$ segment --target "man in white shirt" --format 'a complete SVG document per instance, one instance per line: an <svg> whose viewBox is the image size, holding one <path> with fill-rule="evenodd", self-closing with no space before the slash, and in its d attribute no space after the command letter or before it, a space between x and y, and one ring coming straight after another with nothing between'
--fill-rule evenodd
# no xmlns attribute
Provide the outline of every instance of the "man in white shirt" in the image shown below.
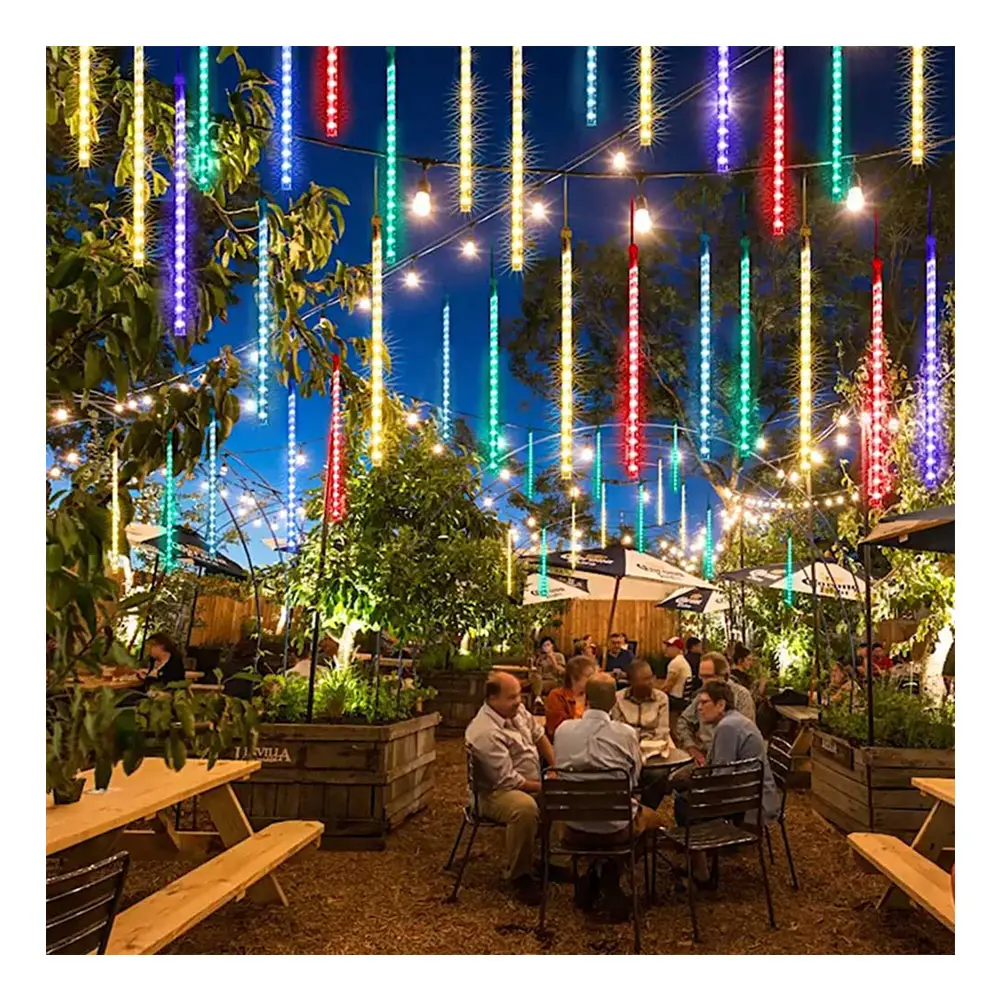
<svg viewBox="0 0 1000 1000"><path fill-rule="evenodd" d="M537 905L539 898L538 886L531 873L539 812L534 795L541 790L540 754L548 766L555 765L553 751L542 724L525 710L520 699L520 681L510 673L496 671L486 682L486 701L466 729L465 739L473 754L476 785L481 814L506 825L506 876L518 897L530 905Z"/></svg>
<svg viewBox="0 0 1000 1000"><path fill-rule="evenodd" d="M559 772L624 770L629 777L631 790L638 790L642 766L638 736L632 727L622 722L613 721L610 714L616 703L614 679L606 673L597 673L588 682L586 692L588 706L581 719L563 722L555 733L555 760ZM620 887L618 867L609 859L599 875L593 866L577 888L577 901L585 910L592 906L599 888L609 908L618 916L629 914L628 903ZM628 825L626 821L576 821L566 823L565 841L570 846L594 849L627 841ZM662 823L654 811L635 802L634 828L637 836Z"/></svg>
<svg viewBox="0 0 1000 1000"><path fill-rule="evenodd" d="M664 641L664 653L667 659L667 665L665 683L660 687L670 698L683 699L685 682L692 676L691 667L683 651L684 646L683 641L680 637L674 637Z"/></svg>

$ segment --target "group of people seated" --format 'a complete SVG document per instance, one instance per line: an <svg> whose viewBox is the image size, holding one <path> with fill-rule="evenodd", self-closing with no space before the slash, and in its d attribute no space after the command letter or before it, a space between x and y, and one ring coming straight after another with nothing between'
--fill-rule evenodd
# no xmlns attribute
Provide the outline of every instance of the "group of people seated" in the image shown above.
<svg viewBox="0 0 1000 1000"><path fill-rule="evenodd" d="M487 681L485 702L466 730L466 743L473 756L480 814L506 825L505 876L518 899L535 906L541 895L534 849L540 827L537 795L541 792L543 769L554 768L560 773L624 771L629 775L634 807L633 824L637 836L666 823L658 808L669 793L675 796L674 813L678 824L686 821L682 797L692 768L754 758L762 760L765 773L764 819L771 820L777 812L777 794L767 761L764 740L754 722L754 701L749 691L731 678L729 660L719 652L701 653L700 642L682 652L679 638L664 644L676 651L668 664L666 682L680 694L673 697L655 677L649 663L634 657L620 637L628 657L625 686L619 689L614 674L589 653L581 652L562 664L551 640L543 641L541 651L554 674L546 692L544 723L522 705L520 680L511 674L497 671ZM612 859L593 863L575 886L575 901L581 908L590 909L598 902L613 915L626 918L630 907L619 883L620 871ZM596 849L628 839L628 823L569 823L551 835L569 847ZM655 740L667 750L678 746L689 753L690 764L671 773L665 768L643 768L642 743ZM685 680L696 675L701 687L682 711L672 712L672 697L682 698ZM553 854L550 863L553 881L569 880L567 857ZM696 883L705 884L707 860L695 856L693 870ZM692 670L689 653L697 655L697 670ZM687 670L672 660L682 656Z"/></svg>

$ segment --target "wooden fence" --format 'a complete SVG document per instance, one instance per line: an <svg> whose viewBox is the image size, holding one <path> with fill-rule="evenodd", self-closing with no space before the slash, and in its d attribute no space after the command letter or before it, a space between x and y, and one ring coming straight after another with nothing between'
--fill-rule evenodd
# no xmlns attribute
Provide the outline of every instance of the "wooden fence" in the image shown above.
<svg viewBox="0 0 1000 1000"><path fill-rule="evenodd" d="M648 656L662 652L661 640L673 637L678 628L678 616L676 612L658 608L655 601L620 601L615 611L614 630L626 633L628 639L637 641L638 656ZM573 652L574 640L589 633L602 651L606 643L611 600L603 601L569 601L558 628L542 628L542 634L552 636L559 650L568 656Z"/></svg>
<svg viewBox="0 0 1000 1000"><path fill-rule="evenodd" d="M239 600L225 595L209 594L199 597L195 613L195 623L189 644L193 646L216 646L233 645L245 635L244 623L248 623L247 630L256 623L256 611L254 599ZM261 605L264 628L269 631L275 631L281 612L281 604L262 600Z"/></svg>

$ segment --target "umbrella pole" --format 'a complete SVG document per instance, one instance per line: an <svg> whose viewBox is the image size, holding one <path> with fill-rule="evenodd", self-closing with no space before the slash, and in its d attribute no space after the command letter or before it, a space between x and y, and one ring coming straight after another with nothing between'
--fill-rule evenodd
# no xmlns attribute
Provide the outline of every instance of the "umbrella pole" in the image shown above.
<svg viewBox="0 0 1000 1000"><path fill-rule="evenodd" d="M741 579L740 586L741 627L742 641L745 648L747 644L746 610L745 601L745 582ZM740 519L740 569L744 570L745 564L744 529L743 516L741 512Z"/></svg>
<svg viewBox="0 0 1000 1000"><path fill-rule="evenodd" d="M195 619L196 606L198 601L201 577L204 571L201 567L196 570L196 578L193 597L189 616L189 620L185 645L185 650L190 645Z"/></svg>
<svg viewBox="0 0 1000 1000"><path fill-rule="evenodd" d="M312 636L306 722L312 722L313 718L315 685L318 650L320 617L319 608L319 593L324 573L329 524L329 520L324 509L321 532L319 560L314 600Z"/></svg>
<svg viewBox="0 0 1000 1000"><path fill-rule="evenodd" d="M259 668L261 656L262 628L262 611L259 586L252 558L243 532L225 496L220 492L219 497L222 501L236 530L246 556L254 592L257 627L257 645L254 666L255 672Z"/></svg>
<svg viewBox="0 0 1000 1000"><path fill-rule="evenodd" d="M292 608L291 609L288 597L288 564L286 563L284 567L285 571L285 599L284 603L285 619L282 672L287 673L289 666L289 658Z"/></svg>
<svg viewBox="0 0 1000 1000"><path fill-rule="evenodd" d="M616 578L611 607L608 624L607 636L603 653L602 662L602 670L606 670L607 664L608 648L612 632L621 579L621 576Z"/></svg>
<svg viewBox="0 0 1000 1000"><path fill-rule="evenodd" d="M867 699L868 747L874 745L874 710L873 687L873 670L872 655L873 631L871 597L871 562L870 545L864 545L864 552L866 637L867 649L866 679Z"/></svg>
<svg viewBox="0 0 1000 1000"><path fill-rule="evenodd" d="M156 578L159 568L160 556L158 551L155 557L151 580L150 600L144 620L139 650L140 657L144 648L152 609L152 603L158 588Z"/></svg>

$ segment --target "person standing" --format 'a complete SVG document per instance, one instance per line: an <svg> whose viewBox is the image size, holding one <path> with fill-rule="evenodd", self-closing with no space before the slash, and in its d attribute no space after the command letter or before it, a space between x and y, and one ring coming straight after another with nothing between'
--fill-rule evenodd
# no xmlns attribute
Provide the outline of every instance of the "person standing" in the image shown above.
<svg viewBox="0 0 1000 1000"><path fill-rule="evenodd" d="M699 677L700 664L703 653L703 646L701 638L694 636L689 636L686 642L686 658L690 667L692 676L695 678Z"/></svg>
<svg viewBox="0 0 1000 1000"><path fill-rule="evenodd" d="M683 640L679 637L674 637L664 641L664 654L667 659L666 676L662 690L672 699L683 701L685 683L693 674L689 663L683 652ZM676 708L681 709L686 706L686 702ZM671 707L675 706L672 700Z"/></svg>
<svg viewBox="0 0 1000 1000"><path fill-rule="evenodd" d="M538 905L540 898L539 884L532 874L533 851L538 829L539 810L534 795L541 790L541 758L549 767L555 764L552 746L539 722L525 710L520 699L520 681L508 672L495 672L486 681L486 701L465 730L465 741L473 756L476 786L481 814L505 825L505 876L517 897L529 905Z"/></svg>

